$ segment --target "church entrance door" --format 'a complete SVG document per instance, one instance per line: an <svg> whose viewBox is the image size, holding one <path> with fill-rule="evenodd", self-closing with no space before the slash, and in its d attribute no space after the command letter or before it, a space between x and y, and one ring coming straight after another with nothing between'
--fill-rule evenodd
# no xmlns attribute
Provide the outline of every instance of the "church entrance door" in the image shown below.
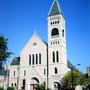
<svg viewBox="0 0 90 90"><path fill-rule="evenodd" d="M30 84L31 89L29 90L36 90L38 84Z"/></svg>
<svg viewBox="0 0 90 90"><path fill-rule="evenodd" d="M61 90L60 83L58 82L54 82L54 90Z"/></svg>
<svg viewBox="0 0 90 90"><path fill-rule="evenodd" d="M39 80L38 79L34 77L34 78L31 79L30 90L36 90L38 83L39 85Z"/></svg>

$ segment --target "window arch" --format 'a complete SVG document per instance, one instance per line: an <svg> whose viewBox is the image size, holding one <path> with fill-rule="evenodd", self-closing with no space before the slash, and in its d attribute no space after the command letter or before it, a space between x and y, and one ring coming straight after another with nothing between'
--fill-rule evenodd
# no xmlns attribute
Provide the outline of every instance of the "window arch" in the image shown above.
<svg viewBox="0 0 90 90"><path fill-rule="evenodd" d="M59 73L58 72L56 66L55 69L55 74Z"/></svg>
<svg viewBox="0 0 90 90"><path fill-rule="evenodd" d="M57 28L53 28L55 29L52 29L51 34L51 36L59 35L59 30Z"/></svg>

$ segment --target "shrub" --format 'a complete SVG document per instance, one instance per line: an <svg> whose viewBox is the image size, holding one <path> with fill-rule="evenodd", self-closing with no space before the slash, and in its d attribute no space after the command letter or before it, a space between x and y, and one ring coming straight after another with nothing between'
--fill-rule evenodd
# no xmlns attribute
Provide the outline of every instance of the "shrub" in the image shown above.
<svg viewBox="0 0 90 90"><path fill-rule="evenodd" d="M4 90L4 89L0 87L0 90Z"/></svg>
<svg viewBox="0 0 90 90"><path fill-rule="evenodd" d="M14 90L14 87L8 87L7 90Z"/></svg>
<svg viewBox="0 0 90 90"><path fill-rule="evenodd" d="M45 85L43 84L41 84L37 86L36 90L45 90Z"/></svg>
<svg viewBox="0 0 90 90"><path fill-rule="evenodd" d="M86 88L88 90L90 90L90 84L88 84Z"/></svg>

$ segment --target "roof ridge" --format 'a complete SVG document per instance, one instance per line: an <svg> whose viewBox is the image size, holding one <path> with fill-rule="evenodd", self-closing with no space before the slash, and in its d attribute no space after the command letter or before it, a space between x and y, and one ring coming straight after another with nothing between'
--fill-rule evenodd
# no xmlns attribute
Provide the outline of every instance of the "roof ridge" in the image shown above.
<svg viewBox="0 0 90 90"><path fill-rule="evenodd" d="M44 41L46 40L43 40L35 31L31 38L34 37L38 37L43 43L47 45L48 44Z"/></svg>

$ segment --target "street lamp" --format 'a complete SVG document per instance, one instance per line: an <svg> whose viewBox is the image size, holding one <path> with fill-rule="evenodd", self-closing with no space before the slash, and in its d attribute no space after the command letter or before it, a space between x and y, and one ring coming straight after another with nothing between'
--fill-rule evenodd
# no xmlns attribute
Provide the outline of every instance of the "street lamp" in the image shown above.
<svg viewBox="0 0 90 90"><path fill-rule="evenodd" d="M74 67L77 66L81 65L80 64L76 64L75 66L74 64Z"/></svg>
<svg viewBox="0 0 90 90"><path fill-rule="evenodd" d="M81 64L77 64L75 65L71 68L71 72L72 80L72 90L74 89L73 80L73 70L75 67L80 65Z"/></svg>

